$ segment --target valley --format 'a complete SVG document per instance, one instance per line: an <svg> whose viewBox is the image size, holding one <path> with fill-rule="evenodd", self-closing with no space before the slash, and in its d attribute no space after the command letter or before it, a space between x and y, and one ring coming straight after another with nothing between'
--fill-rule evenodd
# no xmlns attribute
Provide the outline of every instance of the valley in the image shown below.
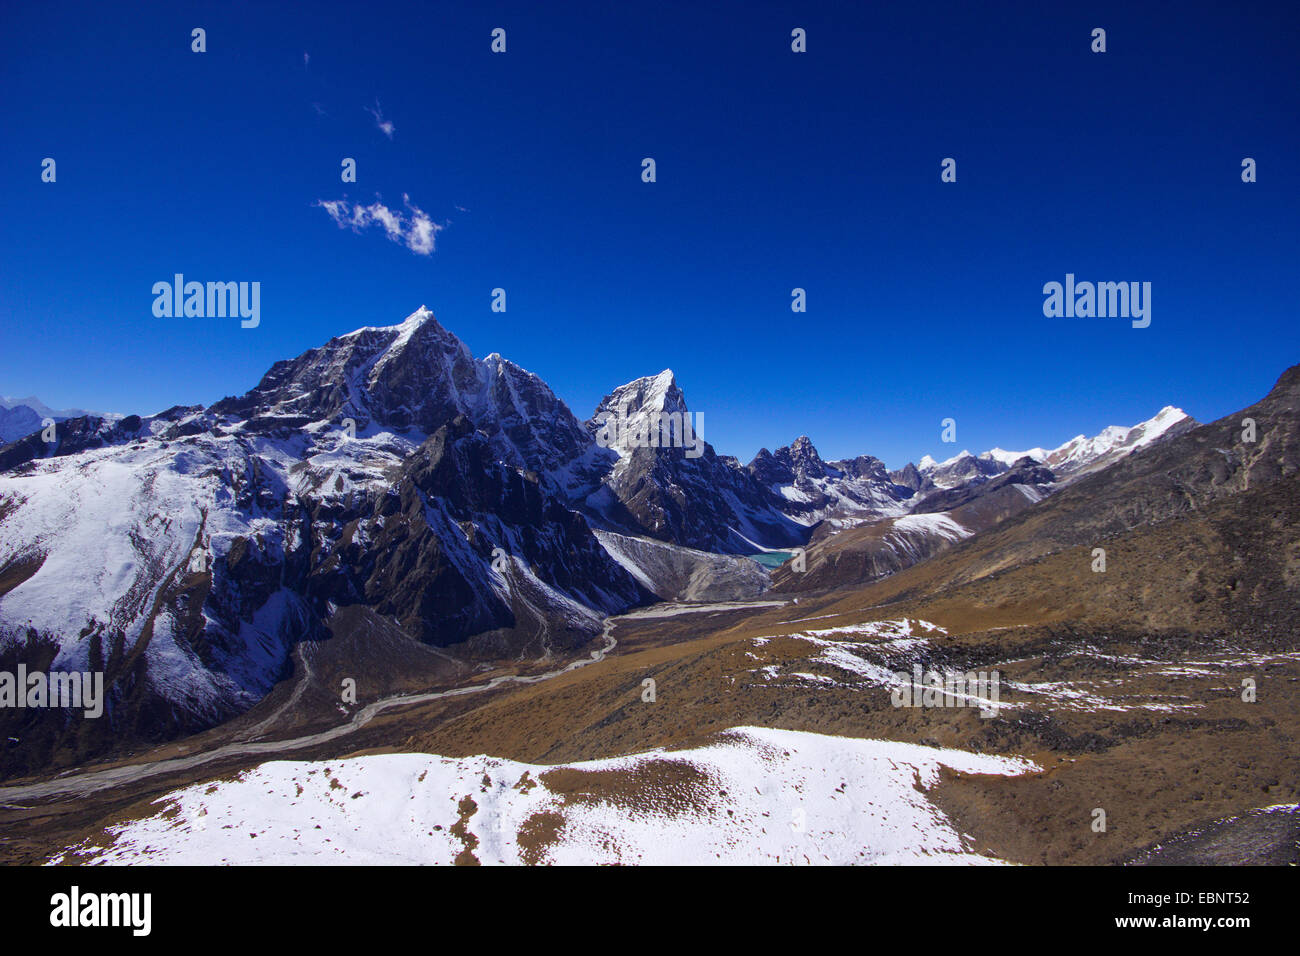
<svg viewBox="0 0 1300 956"><path fill-rule="evenodd" d="M871 456L824 462L807 436L743 465L702 442L692 448L598 441L601 416L616 408L627 435L691 414L671 370L617 387L584 423L538 378L495 354L479 360L423 308L398 325L362 328L275 366L246 395L147 416L64 419L50 448L37 432L0 447L0 667L102 673L107 701L103 719L68 719L57 709L0 712L0 857L11 863L1015 863L1294 862L1299 778L1300 366L1287 370L1259 403L1206 425L1169 406L1144 423L1025 452L964 453L891 471ZM976 698L913 689L914 673L979 676Z"/></svg>

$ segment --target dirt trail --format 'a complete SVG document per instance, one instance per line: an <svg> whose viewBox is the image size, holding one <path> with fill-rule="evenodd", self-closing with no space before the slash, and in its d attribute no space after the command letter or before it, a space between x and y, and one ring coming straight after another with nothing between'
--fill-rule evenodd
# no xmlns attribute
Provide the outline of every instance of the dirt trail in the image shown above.
<svg viewBox="0 0 1300 956"><path fill-rule="evenodd" d="M281 716L296 706L314 677L310 659L310 645L300 644L298 648L298 656L303 668L303 672L288 699L268 717L254 726L243 735L247 741L254 741L264 737Z"/></svg>
<svg viewBox="0 0 1300 956"><path fill-rule="evenodd" d="M363 727L379 714L393 708L448 698L486 692L508 684L532 684L551 679L604 659L618 645L611 633L620 621L709 611L744 606L775 606L786 602L778 601L755 604L659 605L606 619L600 639L603 644L588 657L573 661L561 668L533 676L503 675L484 683L440 691L388 697L368 704L352 716L348 722L318 733L291 739L271 741L238 741L196 754L98 770L31 784L0 788L0 804L13 809L15 801L84 795L108 788L136 782L155 776L194 769L219 759L249 755L265 755L269 758L282 753L320 745L350 734ZM265 721L253 729L254 734L267 725Z"/></svg>

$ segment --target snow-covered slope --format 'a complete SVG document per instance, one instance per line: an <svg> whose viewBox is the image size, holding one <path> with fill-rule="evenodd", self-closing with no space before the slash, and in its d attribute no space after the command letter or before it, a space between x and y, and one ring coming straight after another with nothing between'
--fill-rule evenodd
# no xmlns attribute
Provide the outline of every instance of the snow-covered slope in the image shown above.
<svg viewBox="0 0 1300 956"><path fill-rule="evenodd" d="M137 729L154 739L204 728L248 709L285 675L293 642L321 636L338 607L366 605L426 645L450 645L488 631L514 634L493 642L506 654L525 646L566 650L600 633L600 618L650 597L602 547L567 501L565 485L591 457L587 432L539 379L496 356L478 362L423 309L396 327L361 329L272 368L253 391L206 408L175 408L150 418L74 419L60 424L52 445L31 435L0 450L0 647L36 669L104 670L109 715L91 731L102 747L120 746ZM34 766L66 737L80 733L52 710L44 727L23 725L24 752Z"/></svg>
<svg viewBox="0 0 1300 956"><path fill-rule="evenodd" d="M446 864L475 861L486 864L973 864L998 862L975 852L924 792L938 784L941 766L963 773L1014 775L1040 769L1026 760L886 741L857 739L755 727L739 727L721 734L716 743L690 750L664 751L551 767L481 756L457 759L415 754L395 754L322 762L273 762L241 775L238 780L198 784L160 798L158 814L111 828L108 848L72 847L57 862L181 864Z"/></svg>
<svg viewBox="0 0 1300 956"><path fill-rule="evenodd" d="M1071 480L1096 471L1162 438L1180 434L1195 426L1195 422L1181 410L1167 405L1152 418L1129 428L1110 426L1091 438L1079 435L1049 452L1040 460L1064 480Z"/></svg>
<svg viewBox="0 0 1300 956"><path fill-rule="evenodd" d="M208 578L208 567L224 562L235 542L257 540L263 553L283 557L294 531L258 504L259 490L283 498L285 476L265 467L253 447L236 437L203 435L174 444L146 439L38 461L0 475L0 568L26 568L27 576L0 597L0 645L32 638L55 649L51 670L87 670L118 646L124 658L142 658L140 670L164 698L196 717L217 720L250 705L267 692L282 671L293 629L304 617L300 597L270 586L250 608L231 607L220 593L209 592L201 607L178 608L170 599ZM205 635L202 650L192 642L196 628Z"/></svg>

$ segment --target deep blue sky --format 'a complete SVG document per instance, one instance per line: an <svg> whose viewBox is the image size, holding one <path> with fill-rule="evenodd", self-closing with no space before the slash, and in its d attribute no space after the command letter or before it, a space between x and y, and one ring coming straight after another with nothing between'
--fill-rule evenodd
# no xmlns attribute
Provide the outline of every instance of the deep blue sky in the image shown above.
<svg viewBox="0 0 1300 956"><path fill-rule="evenodd" d="M923 454L1049 444L1148 417L1168 403L1208 421L1256 400L1300 354L1297 308L1300 112L1296 5L1104 4L429 3L135 4L6 3L0 18L0 209L0 394L37 394L50 405L147 412L178 403L206 403L250 388L270 364L359 326L395 323L424 303L479 356L495 350L542 376L581 418L616 384L671 366L717 450L744 458L808 433L826 458L871 452L896 467ZM150 286L179 272L191 279L261 281L262 326L245 331L232 319L154 319ZM1042 285L1069 272L1082 279L1152 281L1153 324L1139 331L1121 319L1044 319ZM431 255L417 255L373 229L358 234L338 228L316 201L344 199L401 208L403 194L444 228ZM957 418L958 447L939 444L939 421ZM958 159L958 183L939 182L940 159ZM808 289L808 314L790 313L792 287ZM340 182L342 157L358 159L358 184ZM790 52L792 27L808 30L809 53ZM489 32L507 28L508 53L492 55ZM507 289L508 313L489 311L491 288ZM640 182L642 157L658 160L658 183ZM1242 157L1258 160L1259 182L1241 183ZM1108 53L1090 53L1090 31L1107 29ZM206 28L208 52L190 52L190 30ZM57 159L58 182L39 181L43 157ZM395 130L390 141L367 109L378 105Z"/></svg>

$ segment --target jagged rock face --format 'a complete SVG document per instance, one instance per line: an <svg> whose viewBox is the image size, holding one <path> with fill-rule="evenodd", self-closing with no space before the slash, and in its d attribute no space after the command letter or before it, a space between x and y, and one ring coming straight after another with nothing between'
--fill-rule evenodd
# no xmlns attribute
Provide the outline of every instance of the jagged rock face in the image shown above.
<svg viewBox="0 0 1300 956"><path fill-rule="evenodd" d="M915 464L909 462L903 469L889 472L888 476L891 481L914 492L920 489L924 481Z"/></svg>
<svg viewBox="0 0 1300 956"><path fill-rule="evenodd" d="M620 460L606 485L634 522L633 531L700 550L745 554L756 549L752 542L768 545L798 543L805 532L774 509L761 489L748 480L746 473L724 463L707 445L699 459L686 459L679 449L638 448Z"/></svg>
<svg viewBox="0 0 1300 956"><path fill-rule="evenodd" d="M948 489L973 479L990 477L1004 472L1007 466L995 460L978 457L967 452L963 452L951 460L921 469L924 478L920 491L925 493L933 489Z"/></svg>
<svg viewBox="0 0 1300 956"><path fill-rule="evenodd" d="M834 467L853 478L868 479L884 483L888 483L893 481L892 477L882 461L872 456L861 455L856 458L831 462Z"/></svg>
<svg viewBox="0 0 1300 956"><path fill-rule="evenodd" d="M828 493L827 483L844 477L842 472L828 467L821 459L811 441L805 436L800 436L789 446L784 446L771 453L763 448L746 469L766 489L783 512L808 525L835 508L836 498Z"/></svg>
<svg viewBox="0 0 1300 956"><path fill-rule="evenodd" d="M615 389L600 402L587 424L588 429L594 437L606 415L626 423L622 441L617 435L612 436L611 446L622 452L632 445L627 436L636 432L639 425L649 434L651 420L662 414L684 414L688 412L684 394L678 385L671 370L665 370L657 375L640 378Z"/></svg>
<svg viewBox="0 0 1300 956"><path fill-rule="evenodd" d="M758 481L768 486L797 485L801 482L810 482L829 477L842 477L842 471L828 467L820 457L814 445L807 436L800 436L791 445L780 448L773 454L762 448L747 468Z"/></svg>
<svg viewBox="0 0 1300 956"><path fill-rule="evenodd" d="M794 471L789 462L779 459L766 448L762 447L747 467L749 471L757 481L767 486L780 486L794 483L796 476Z"/></svg>
<svg viewBox="0 0 1300 956"><path fill-rule="evenodd" d="M571 492L576 488L588 487L599 480L600 461L611 461L613 456L591 447L591 439L585 427L539 377L494 354L481 363L486 379L485 400L477 404L473 420L477 428L490 436L494 453L500 458L538 473L558 491Z"/></svg>
<svg viewBox="0 0 1300 956"><path fill-rule="evenodd" d="M797 475L805 475L809 477L824 477L827 472L826 466L820 457L811 440L806 436L800 436L785 451L792 468Z"/></svg>
<svg viewBox="0 0 1300 956"><path fill-rule="evenodd" d="M87 416L59 421L54 425L54 442L45 442L40 429L0 448L0 472L12 470L27 462L42 458L69 456L88 450L123 442L138 437L143 427L143 421L138 415L109 419Z"/></svg>
<svg viewBox="0 0 1300 956"><path fill-rule="evenodd" d="M323 422L339 427L345 419L353 420L359 433L386 428L419 440L462 414L487 436L498 459L539 473L558 490L564 467L581 459L591 442L581 423L539 378L495 354L477 361L465 345L422 308L398 326L360 329L291 360L275 363L256 387L241 397L223 399L211 408L213 415L244 420L246 430L267 434ZM591 477L579 471L578 480Z"/></svg>
<svg viewBox="0 0 1300 956"><path fill-rule="evenodd" d="M108 660L110 716L85 747L119 746L147 725L153 740L198 730L245 711L283 677L294 642L323 634L337 607L366 606L427 644L449 645L488 631L503 654L518 653L512 633L532 647L569 649L600 631L600 615L625 609L650 597L603 548L565 498L566 487L603 462L583 427L539 379L496 356L479 362L423 311L389 329L363 329L272 368L253 391L209 408L175 408L156 416L62 421L53 447L31 436L0 451L0 650L67 671ZM340 427L342 417L356 420L355 439Z"/></svg>
<svg viewBox="0 0 1300 956"><path fill-rule="evenodd" d="M213 414L246 421L250 431L265 432L278 427L296 428L317 421L337 422L352 417L362 429L374 419L377 424L403 429L414 426L417 412L442 404L443 422L456 414L441 389L415 404L415 410L400 402L390 404L384 400L403 390L377 382L375 365L392 347L406 344L417 329L400 327L364 329L334 339L293 359L274 363L256 387L239 398L225 398L211 407ZM373 410L366 391L378 385L383 395L376 396ZM440 361L428 376L445 376L447 371ZM466 363L462 363L461 374L467 374Z"/></svg>
<svg viewBox="0 0 1300 956"><path fill-rule="evenodd" d="M807 533L780 511L770 493L732 459L719 456L702 437L701 420L692 416L670 370L626 384L604 398L586 425L594 440L605 442L618 454L601 488L584 502L594 519L608 529L668 541L698 550L752 554L756 544L771 546L797 544ZM609 428L610 420L619 423L616 431Z"/></svg>
<svg viewBox="0 0 1300 956"><path fill-rule="evenodd" d="M545 493L535 476L496 461L490 443L462 417L436 431L406 462L396 483L375 497L370 513L354 520L339 547L323 557L311 574L310 593L338 604L362 602L386 617L395 617L404 629L426 643L444 646L464 641L475 633L517 624L509 597L509 579L517 570L539 579L538 590L552 589L555 607L546 610L562 614L565 601L607 614L637 602L644 597L631 577L601 548L582 519ZM502 558L493 567L496 548Z"/></svg>
<svg viewBox="0 0 1300 956"><path fill-rule="evenodd" d="M912 491L894 483L882 461L870 456L828 463L823 461L809 438L802 436L789 446L780 448L775 453L762 449L748 467L749 474L766 489L778 508L798 523L810 527L829 519L840 523L868 521L906 512Z"/></svg>

